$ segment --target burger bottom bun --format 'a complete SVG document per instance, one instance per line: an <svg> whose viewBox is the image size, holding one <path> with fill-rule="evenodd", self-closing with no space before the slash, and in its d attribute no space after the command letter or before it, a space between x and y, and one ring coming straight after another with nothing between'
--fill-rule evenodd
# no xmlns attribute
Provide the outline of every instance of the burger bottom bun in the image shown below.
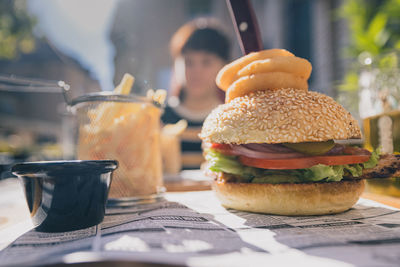
<svg viewBox="0 0 400 267"><path fill-rule="evenodd" d="M357 202L364 189L364 180L355 180L351 181L330 182L322 183L284 184L263 184L241 183L230 183L215 181L213 184L213 189L224 207L251 212L293 216L296 215L319 215L340 213L349 209Z"/></svg>

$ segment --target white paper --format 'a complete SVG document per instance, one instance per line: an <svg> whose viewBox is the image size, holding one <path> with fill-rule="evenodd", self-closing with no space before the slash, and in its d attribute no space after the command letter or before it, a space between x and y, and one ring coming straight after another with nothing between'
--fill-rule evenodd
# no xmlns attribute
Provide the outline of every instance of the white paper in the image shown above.
<svg viewBox="0 0 400 267"><path fill-rule="evenodd" d="M275 265L284 266L288 265L305 266L400 266L400 211L368 200L360 200L354 208L347 212L335 215L319 216L302 216L292 217L257 214L224 209L211 191L166 194L166 200L157 203L132 206L109 208L102 224L88 229L63 233L40 233L33 230L25 234L0 253L0 266L19 265L39 265L48 263L73 262L85 259L111 259L195 266L242 266Z"/></svg>

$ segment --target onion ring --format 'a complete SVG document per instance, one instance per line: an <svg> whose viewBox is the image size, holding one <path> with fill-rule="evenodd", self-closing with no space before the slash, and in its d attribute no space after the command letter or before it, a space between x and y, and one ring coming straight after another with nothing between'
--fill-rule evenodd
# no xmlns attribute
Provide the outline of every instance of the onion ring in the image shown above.
<svg viewBox="0 0 400 267"><path fill-rule="evenodd" d="M273 57L275 58L270 58L262 60L256 60L242 68L238 73L239 77L247 76L253 74L259 73L276 72L284 72L293 74L307 80L310 77L312 69L311 63L307 60L302 58L296 57Z"/></svg>
<svg viewBox="0 0 400 267"><path fill-rule="evenodd" d="M283 49L268 49L270 50L265 50L257 52L253 52L230 63L223 67L219 72L216 78L216 83L222 90L226 91L229 87L238 77L237 75L238 71L253 61L277 57L294 57L294 55L288 51Z"/></svg>
<svg viewBox="0 0 400 267"><path fill-rule="evenodd" d="M272 72L268 73L261 73L243 77L234 82L228 89L226 94L225 103L227 103L237 97L243 96L252 92L263 90L273 90L285 88L292 88L306 91L308 89L308 85L307 80L295 75L287 73L281 72Z"/></svg>
<svg viewBox="0 0 400 267"><path fill-rule="evenodd" d="M233 155L250 157L252 158L267 159L285 159L294 158L307 157L307 155L297 152L280 153L256 150L251 149L247 147L238 145L240 146L232 146L232 153Z"/></svg>

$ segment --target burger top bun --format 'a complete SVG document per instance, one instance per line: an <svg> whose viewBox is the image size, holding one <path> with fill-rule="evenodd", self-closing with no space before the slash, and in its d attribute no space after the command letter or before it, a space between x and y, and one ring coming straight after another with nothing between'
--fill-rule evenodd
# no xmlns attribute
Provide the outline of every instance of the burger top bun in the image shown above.
<svg viewBox="0 0 400 267"><path fill-rule="evenodd" d="M228 103L219 106L211 112L204 122L200 136L205 142L232 144L263 143L279 143L319 142L334 139L339 140L355 138L361 138L361 132L357 122L344 108L330 97L316 92L293 89L255 91L245 96L237 97Z"/></svg>

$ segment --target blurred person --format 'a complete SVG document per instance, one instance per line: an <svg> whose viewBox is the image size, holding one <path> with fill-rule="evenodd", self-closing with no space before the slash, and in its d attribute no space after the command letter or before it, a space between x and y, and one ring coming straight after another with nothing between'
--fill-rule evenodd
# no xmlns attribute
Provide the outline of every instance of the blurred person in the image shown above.
<svg viewBox="0 0 400 267"><path fill-rule="evenodd" d="M189 123L187 128L181 135L182 169L194 169L199 168L201 163L204 161L201 150L201 141L198 136L203 122L210 111L223 102L224 96L215 83L216 76L219 70L229 61L230 55L230 40L216 20L209 18L199 18L185 24L176 31L171 40L170 45L170 50L174 63L170 95L162 118L163 124L175 123L184 118Z"/></svg>

